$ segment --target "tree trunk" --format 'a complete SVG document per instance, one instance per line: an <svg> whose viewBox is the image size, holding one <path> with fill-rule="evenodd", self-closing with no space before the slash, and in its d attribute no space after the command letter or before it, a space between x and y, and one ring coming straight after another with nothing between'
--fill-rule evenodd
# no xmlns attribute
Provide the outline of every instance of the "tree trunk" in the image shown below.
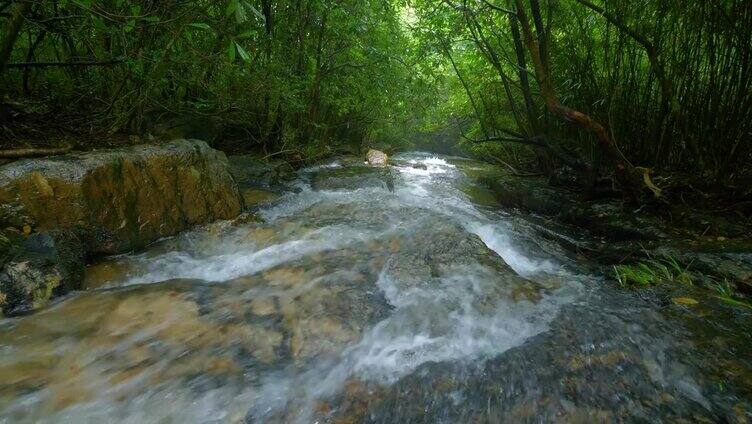
<svg viewBox="0 0 752 424"><path fill-rule="evenodd" d="M537 118L535 110L535 106L532 99L532 93L530 87L524 48L522 44L519 28L516 16L510 14L509 17L510 28L514 42L516 58L518 63L518 75L522 89L522 93L524 99L530 127L534 133L537 128Z"/></svg>
<svg viewBox="0 0 752 424"><path fill-rule="evenodd" d="M35 52L37 48L46 35L46 30L41 30L27 52L26 61L31 62L33 61ZM31 71L31 67L27 67L23 72L23 80L22 87L23 85L24 94L28 97L31 93L31 89L29 84L29 80Z"/></svg>
<svg viewBox="0 0 752 424"><path fill-rule="evenodd" d="M592 133L598 141L599 146L605 157L615 168L614 177L619 186L635 200L639 199L645 187L651 190L654 196L660 196L660 190L655 187L650 180L646 169L638 169L626 161L612 142L604 127L585 113L567 107L561 104L556 94L555 88L550 76L546 69L538 41L534 35L523 4L522 0L515 0L517 16L521 24L522 32L532 60L542 99L550 113L564 120L573 122L582 128Z"/></svg>
<svg viewBox="0 0 752 424"><path fill-rule="evenodd" d="M32 4L29 0L24 2L19 3L11 15L3 38L0 42L0 77L4 72L7 64L10 58L13 48L22 28L25 16L30 10Z"/></svg>
<svg viewBox="0 0 752 424"><path fill-rule="evenodd" d="M674 122L679 126L680 134L684 137L697 162L702 168L702 157L698 147L693 138L688 136L686 129L686 123L679 104L674 93L673 84L666 74L665 69L661 60L659 51L657 46L643 35L633 30L618 16L611 13L587 0L575 0L580 4L604 17L605 19L631 38L644 49L651 67L657 80L661 94L661 108L662 122L664 123L668 120Z"/></svg>
<svg viewBox="0 0 752 424"><path fill-rule="evenodd" d="M497 71L501 80L513 116L518 128L524 128L523 122L518 111L509 83L509 80L496 53L484 35L482 29L473 16L467 16L466 20L473 36L475 43L478 47L486 56L491 64Z"/></svg>

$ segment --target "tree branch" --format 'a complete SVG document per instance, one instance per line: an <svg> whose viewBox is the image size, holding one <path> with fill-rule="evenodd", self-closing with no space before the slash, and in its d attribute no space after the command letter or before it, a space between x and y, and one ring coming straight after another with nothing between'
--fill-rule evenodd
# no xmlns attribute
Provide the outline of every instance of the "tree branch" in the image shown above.
<svg viewBox="0 0 752 424"><path fill-rule="evenodd" d="M35 157L57 155L65 154L71 151L73 147L72 145L59 148L28 148L22 149L0 150L0 159L17 159L31 157Z"/></svg>
<svg viewBox="0 0 752 424"><path fill-rule="evenodd" d="M484 4L485 4L492 9L501 12L509 14L513 16L516 16L516 12L513 10L497 6L491 3L487 0L482 0Z"/></svg>
<svg viewBox="0 0 752 424"><path fill-rule="evenodd" d="M543 147L549 147L541 138L537 137L530 138L506 136L496 136L477 140L470 140L471 142L476 143L480 143L498 141L505 141L518 143L528 145Z"/></svg>
<svg viewBox="0 0 752 424"><path fill-rule="evenodd" d="M61 62L24 62L10 63L6 65L6 68L33 68L56 67L79 67L102 66L110 66L120 64L124 62L124 59L115 59L104 61L83 61Z"/></svg>

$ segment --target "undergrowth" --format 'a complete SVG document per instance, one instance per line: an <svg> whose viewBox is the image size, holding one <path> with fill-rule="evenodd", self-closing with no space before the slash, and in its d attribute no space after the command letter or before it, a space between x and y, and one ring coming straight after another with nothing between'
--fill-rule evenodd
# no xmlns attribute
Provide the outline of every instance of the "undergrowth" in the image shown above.
<svg viewBox="0 0 752 424"><path fill-rule="evenodd" d="M650 259L631 265L618 265L614 266L614 271L615 277L621 287L626 288L635 288L651 286L663 282L693 285L693 281L691 276L688 271L688 267L683 267L673 258L669 258L660 260Z"/></svg>
<svg viewBox="0 0 752 424"><path fill-rule="evenodd" d="M672 284L677 283L690 286L695 284L689 270L691 264L685 267L681 266L676 259L670 257L658 260L653 258L633 264L618 265L614 266L614 275L621 288L632 289L649 287L664 283ZM735 285L726 278L720 279L716 277L708 276L710 280L708 284L709 288L714 291L716 298L730 305L748 308L752 309L752 305L737 291Z"/></svg>

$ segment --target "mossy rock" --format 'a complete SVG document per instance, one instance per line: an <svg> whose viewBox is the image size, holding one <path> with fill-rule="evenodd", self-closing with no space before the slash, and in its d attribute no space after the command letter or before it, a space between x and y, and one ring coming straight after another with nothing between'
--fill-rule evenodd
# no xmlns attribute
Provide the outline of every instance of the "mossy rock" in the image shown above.
<svg viewBox="0 0 752 424"><path fill-rule="evenodd" d="M0 167L0 204L11 205L10 209L21 210L36 231L77 228L84 228L88 254L110 254L121 253L140 248L160 238L176 234L192 226L217 220L235 218L242 210L243 200L229 171L226 156L198 140L178 140L161 145L145 145L44 158L22 160Z"/></svg>
<svg viewBox="0 0 752 424"><path fill-rule="evenodd" d="M32 234L24 240L9 247L7 258L0 266L0 307L5 315L10 315L22 313L44 306L52 297L62 295L72 290L79 289L83 278L85 259L84 246L79 231L69 231L63 230Z"/></svg>

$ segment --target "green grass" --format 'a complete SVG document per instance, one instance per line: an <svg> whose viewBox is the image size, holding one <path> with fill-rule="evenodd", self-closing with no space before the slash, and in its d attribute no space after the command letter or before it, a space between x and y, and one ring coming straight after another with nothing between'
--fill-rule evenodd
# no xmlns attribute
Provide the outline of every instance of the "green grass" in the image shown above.
<svg viewBox="0 0 752 424"><path fill-rule="evenodd" d="M728 280L724 279L725 280L713 282L710 287L716 292L716 297L724 302L734 306L739 306L752 309L752 304L749 303L741 298L735 288Z"/></svg>
<svg viewBox="0 0 752 424"><path fill-rule="evenodd" d="M631 265L618 265L614 266L614 271L615 277L621 287L628 288L636 288L652 286L663 282L672 283L680 283L690 285L694 284L688 271L688 267L684 268L673 258L659 260L650 259Z"/></svg>
<svg viewBox="0 0 752 424"><path fill-rule="evenodd" d="M650 259L633 264L614 266L614 276L622 288L628 288L632 289L648 287L663 283L678 283L688 285L693 285L693 280L689 272L689 266L683 268L672 256L660 260ZM752 304L739 294L733 284L726 279L720 280L711 278L710 288L715 292L715 297L730 305L752 309Z"/></svg>

